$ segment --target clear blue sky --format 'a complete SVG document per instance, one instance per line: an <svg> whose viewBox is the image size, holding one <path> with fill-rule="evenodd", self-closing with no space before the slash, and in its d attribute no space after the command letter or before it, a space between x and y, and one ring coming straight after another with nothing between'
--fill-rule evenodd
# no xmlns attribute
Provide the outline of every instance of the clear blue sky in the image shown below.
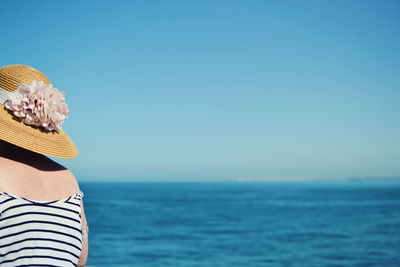
<svg viewBox="0 0 400 267"><path fill-rule="evenodd" d="M400 7L399 1L341 1L3 1L0 10L2 20L0 50L1 65L18 64L30 65L44 72L58 89L65 92L71 112L63 127L77 144L80 154L76 159L57 161L71 169L79 180L234 180L238 178L282 177L308 177L320 179L367 176L391 177L400 175Z"/></svg>

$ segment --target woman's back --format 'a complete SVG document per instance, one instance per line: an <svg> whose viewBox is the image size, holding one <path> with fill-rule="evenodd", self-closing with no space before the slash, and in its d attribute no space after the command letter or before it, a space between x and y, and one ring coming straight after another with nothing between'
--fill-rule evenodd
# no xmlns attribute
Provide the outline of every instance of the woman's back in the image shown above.
<svg viewBox="0 0 400 267"><path fill-rule="evenodd" d="M44 266L40 264L46 263L46 266L77 266L80 256L82 248L82 237L80 209L80 201L83 195L79 193L62 200L47 202L31 200L17 196L10 195L6 193L0 193L0 207L1 211L0 226L0 253L1 257L0 266Z"/></svg>
<svg viewBox="0 0 400 267"><path fill-rule="evenodd" d="M14 148L11 155L3 143L3 155L0 155L0 266L31 266L46 263L46 266L77 266L83 247L82 229L83 225L83 208L82 199L83 195L73 174L57 163L42 155Z"/></svg>
<svg viewBox="0 0 400 267"><path fill-rule="evenodd" d="M79 186L73 174L67 169L43 155L24 150L0 140L0 191L4 191L39 200L43 200L63 198L79 191Z"/></svg>

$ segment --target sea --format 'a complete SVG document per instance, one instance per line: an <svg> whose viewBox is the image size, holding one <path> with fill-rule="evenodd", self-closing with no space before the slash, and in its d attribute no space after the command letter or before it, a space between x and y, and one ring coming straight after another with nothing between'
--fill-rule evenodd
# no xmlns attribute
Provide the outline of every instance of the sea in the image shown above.
<svg viewBox="0 0 400 267"><path fill-rule="evenodd" d="M89 226L89 255L87 266L173 267L253 267L274 266L279 267L302 266L400 266L400 184L388 185L350 182L336 183L303 183L229 182L79 182L84 195L85 212Z"/></svg>

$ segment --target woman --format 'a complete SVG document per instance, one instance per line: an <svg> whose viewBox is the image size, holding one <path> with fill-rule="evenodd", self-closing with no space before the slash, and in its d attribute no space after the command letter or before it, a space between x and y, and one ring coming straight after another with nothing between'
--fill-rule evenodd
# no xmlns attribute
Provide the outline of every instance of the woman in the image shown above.
<svg viewBox="0 0 400 267"><path fill-rule="evenodd" d="M88 225L85 217L83 203L83 194L74 175L67 169L44 155L62 158L73 158L77 156L78 152L74 144L61 126L69 111L63 93L54 88L51 83L43 73L31 67L22 65L11 65L0 68L0 266L85 266L88 254Z"/></svg>

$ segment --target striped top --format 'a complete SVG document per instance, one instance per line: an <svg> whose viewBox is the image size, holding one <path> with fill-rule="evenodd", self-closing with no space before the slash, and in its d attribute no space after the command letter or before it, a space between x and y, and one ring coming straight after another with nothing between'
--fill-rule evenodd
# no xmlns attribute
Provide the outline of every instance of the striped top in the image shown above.
<svg viewBox="0 0 400 267"><path fill-rule="evenodd" d="M37 201L18 196L12 195L4 192L0 192L0 267L35 266L77 266L82 247L82 231L81 210L80 201L84 195L81 190L80 192L61 200L49 201Z"/></svg>

